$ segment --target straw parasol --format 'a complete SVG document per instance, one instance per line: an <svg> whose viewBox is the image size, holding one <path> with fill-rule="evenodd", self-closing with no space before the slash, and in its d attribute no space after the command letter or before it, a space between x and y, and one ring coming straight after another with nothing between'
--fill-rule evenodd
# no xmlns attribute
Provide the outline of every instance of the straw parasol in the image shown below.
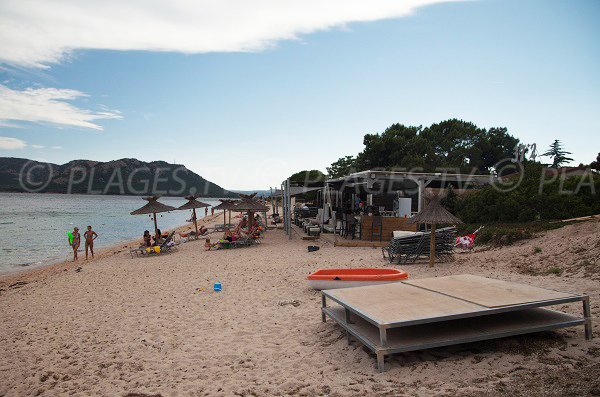
<svg viewBox="0 0 600 397"><path fill-rule="evenodd" d="M441 204L439 196L430 197L429 205L416 215L408 220L408 223L431 224L430 251L430 256L429 267L433 267L435 259L435 236L436 224L462 224L463 222L444 208Z"/></svg>
<svg viewBox="0 0 600 397"><path fill-rule="evenodd" d="M248 211L248 221L250 225L252 225L254 212L267 212L269 208L261 203L254 199L256 193L250 195L240 194L241 199L235 204L233 210L241 212Z"/></svg>
<svg viewBox="0 0 600 397"><path fill-rule="evenodd" d="M179 210L189 210L191 209L193 213L193 217L195 228L196 233L195 238L198 239L198 230L196 212L196 208L202 208L211 206L195 199L200 195L192 195L188 196L185 196L185 198L188 202L176 209Z"/></svg>
<svg viewBox="0 0 600 397"><path fill-rule="evenodd" d="M224 218L224 225L227 224L225 214L226 216L226 211L229 210L230 217L229 218L230 224L231 222L231 212L235 207L236 202L237 204L237 200L234 200L220 199L221 202L222 203L213 208L216 210L223 210Z"/></svg>
<svg viewBox="0 0 600 397"><path fill-rule="evenodd" d="M167 212L175 210L173 206L166 205L157 201L161 197L158 195L151 196L142 198L149 202L142 207L130 213L132 215L152 214L154 219L155 235L156 235L158 230L156 216L157 213Z"/></svg>

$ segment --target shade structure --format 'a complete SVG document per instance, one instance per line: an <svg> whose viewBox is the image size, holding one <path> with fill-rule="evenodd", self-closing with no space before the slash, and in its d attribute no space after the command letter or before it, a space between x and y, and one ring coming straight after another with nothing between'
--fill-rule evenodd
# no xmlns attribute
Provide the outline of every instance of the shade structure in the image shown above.
<svg viewBox="0 0 600 397"><path fill-rule="evenodd" d="M198 239L198 228L197 223L196 208L200 208L209 207L210 205L197 200L198 195L191 195L189 196L185 196L185 198L188 202L176 209L179 210L192 210L195 229L196 233L195 238Z"/></svg>
<svg viewBox="0 0 600 397"><path fill-rule="evenodd" d="M413 223L429 224L431 225L430 250L430 256L429 267L433 267L435 259L435 238L436 224L462 224L463 222L457 217L452 214L441 205L439 195L431 198L428 206L416 215L408 220L408 223Z"/></svg>
<svg viewBox="0 0 600 397"><path fill-rule="evenodd" d="M251 226L253 222L253 216L254 212L268 212L269 207L260 203L253 198L256 196L256 193L250 195L240 194L241 199L236 203L234 210L240 212L248 211L248 222ZM266 218L265 220L265 227L266 225Z"/></svg>
<svg viewBox="0 0 600 397"><path fill-rule="evenodd" d="M167 212L175 210L175 207L170 206L156 201L161 197L157 195L142 198L149 202L142 207L136 210L131 212L131 215L135 215L152 214L154 219L155 234L157 234L158 229L157 225L156 214L158 213Z"/></svg>
<svg viewBox="0 0 600 397"><path fill-rule="evenodd" d="M220 199L221 202L222 203L213 208L216 210L223 210L224 220L224 224L227 224L225 216L226 212L227 211L231 212L235 207L235 206L238 201L239 200L234 200ZM231 220L231 215L230 217L230 222Z"/></svg>

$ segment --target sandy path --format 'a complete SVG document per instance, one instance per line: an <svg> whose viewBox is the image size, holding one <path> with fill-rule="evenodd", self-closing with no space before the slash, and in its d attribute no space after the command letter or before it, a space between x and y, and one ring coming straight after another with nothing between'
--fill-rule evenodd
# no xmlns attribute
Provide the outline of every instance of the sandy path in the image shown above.
<svg viewBox="0 0 600 397"><path fill-rule="evenodd" d="M125 251L84 264L81 273L69 266L33 276L20 275L19 280L31 282L23 286L7 287L15 278L0 280L0 344L3 358L0 362L0 396L46 395L161 396L300 395L364 396L379 395L482 395L513 394L534 395L580 395L600 393L600 318L600 263L582 263L600 256L600 222L590 222L560 229L520 245L458 255L455 262L429 269L423 264L403 266L415 278L449 274L472 273L558 289L587 292L591 295L595 340L585 342L582 327L562 331L397 355L387 360L388 372L377 374L374 359L361 345L348 346L341 330L331 322L320 322L320 296L305 285L304 277L318 267L387 266L377 248L337 248L323 241L319 252L307 253L306 243L296 238L289 242L281 230L268 232L262 245L245 249L204 252L202 241L183 244L177 253L158 257L131 259ZM547 267L560 265L564 270L563 275L546 274ZM213 281L222 281L224 289L220 294L210 291ZM566 311L580 314L580 304L564 305ZM534 255L536 245L543 251ZM577 250L584 243L587 250Z"/></svg>

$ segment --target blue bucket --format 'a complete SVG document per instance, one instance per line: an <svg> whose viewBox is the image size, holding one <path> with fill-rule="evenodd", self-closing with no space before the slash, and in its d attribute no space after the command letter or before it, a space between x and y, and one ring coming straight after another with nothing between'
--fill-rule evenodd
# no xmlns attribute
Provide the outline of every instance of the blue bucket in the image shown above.
<svg viewBox="0 0 600 397"><path fill-rule="evenodd" d="M214 282L214 290L215 292L219 292L222 291L222 284L220 282L216 282L215 284Z"/></svg>

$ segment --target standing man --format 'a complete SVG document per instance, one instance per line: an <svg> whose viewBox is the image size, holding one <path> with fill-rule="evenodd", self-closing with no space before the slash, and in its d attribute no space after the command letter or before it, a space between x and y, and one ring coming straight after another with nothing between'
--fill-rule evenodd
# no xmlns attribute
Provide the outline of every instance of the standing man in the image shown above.
<svg viewBox="0 0 600 397"><path fill-rule="evenodd" d="M215 215L214 214L214 207L211 207L211 216Z"/></svg>
<svg viewBox="0 0 600 397"><path fill-rule="evenodd" d="M205 217L208 216L208 207L205 207Z"/></svg>
<svg viewBox="0 0 600 397"><path fill-rule="evenodd" d="M92 226L87 226L87 230L84 234L85 241L86 259L87 261L88 257L88 248L91 253L92 259L94 256L94 250L93 252L94 240L99 236L96 232L92 230Z"/></svg>

